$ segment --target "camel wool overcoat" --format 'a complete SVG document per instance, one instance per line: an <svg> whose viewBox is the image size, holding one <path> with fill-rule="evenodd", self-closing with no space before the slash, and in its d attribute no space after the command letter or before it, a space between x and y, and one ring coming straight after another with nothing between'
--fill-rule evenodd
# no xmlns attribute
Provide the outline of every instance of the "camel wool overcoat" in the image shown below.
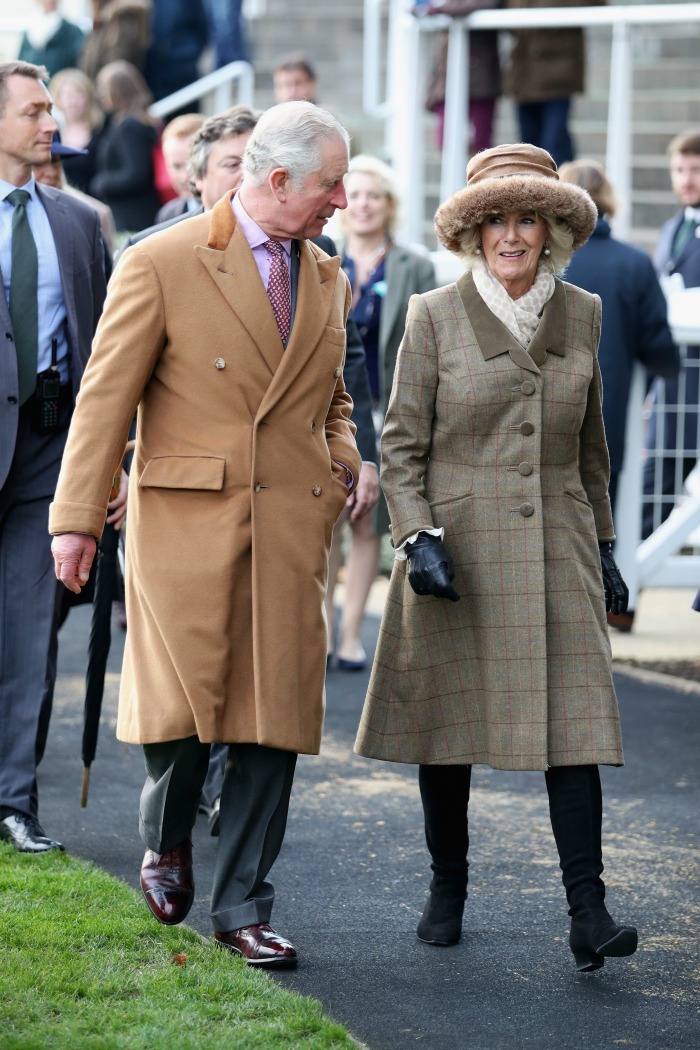
<svg viewBox="0 0 700 1050"><path fill-rule="evenodd" d="M495 768L523 770L592 763L623 764L619 719L613 684L598 541L614 538L607 488L609 465L602 418L601 383L596 354L601 322L601 300L558 279L527 352L482 301L469 273L455 284L412 298L382 439L382 485L387 498L396 548L419 529L444 528L444 543L454 562L459 603L415 594L409 584L407 560L395 561L356 747L358 754L378 759L423 764L487 764Z"/></svg>
<svg viewBox="0 0 700 1050"><path fill-rule="evenodd" d="M148 237L124 253L113 278L77 404L50 519L50 531L101 534L112 477L121 459L130 425L138 405L136 449L130 475L126 577L128 629L120 694L117 735L129 743L160 742L197 735L202 742L251 742L297 752L318 753L323 721L326 638L323 604L332 531L349 493L343 463L357 479L361 466L350 418L352 403L342 379L349 286L338 264L309 242L300 241L296 308L291 335L285 349L251 250L225 196L213 210Z"/></svg>

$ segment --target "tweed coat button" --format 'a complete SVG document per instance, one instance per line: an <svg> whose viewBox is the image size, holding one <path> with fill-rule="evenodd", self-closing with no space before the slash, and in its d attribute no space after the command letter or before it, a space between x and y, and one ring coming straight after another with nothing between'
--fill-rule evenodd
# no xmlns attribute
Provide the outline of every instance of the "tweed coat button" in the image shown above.
<svg viewBox="0 0 700 1050"><path fill-rule="evenodd" d="M536 392L536 387L535 383L531 380L525 380L521 386L521 392L526 395L531 395Z"/></svg>
<svg viewBox="0 0 700 1050"><path fill-rule="evenodd" d="M532 474L533 470L533 465L526 461L519 463L518 470L521 476L528 476Z"/></svg>
<svg viewBox="0 0 700 1050"><path fill-rule="evenodd" d="M534 506L530 503L524 502L526 503L521 504L519 510L523 517L531 517L534 513Z"/></svg>
<svg viewBox="0 0 700 1050"><path fill-rule="evenodd" d="M533 434L535 429L533 424L529 421L525 421L520 424L519 431L520 429L521 434L528 436Z"/></svg>
<svg viewBox="0 0 700 1050"><path fill-rule="evenodd" d="M225 360L221 358L217 358L214 362L215 367L220 370L224 369L226 366Z"/></svg>
<svg viewBox="0 0 700 1050"><path fill-rule="evenodd" d="M312 491L314 496L318 497L322 494L322 490L320 486L315 486Z"/></svg>
<svg viewBox="0 0 700 1050"><path fill-rule="evenodd" d="M333 373L335 378L339 378L340 377L342 373L342 369L338 367L334 369L334 373Z"/></svg>
<svg viewBox="0 0 700 1050"><path fill-rule="evenodd" d="M260 483L256 483L254 486L254 491L257 493L261 491L262 487Z"/></svg>
<svg viewBox="0 0 700 1050"><path fill-rule="evenodd" d="M310 425L311 432L314 433L316 432L316 426L315 421L312 421Z"/></svg>

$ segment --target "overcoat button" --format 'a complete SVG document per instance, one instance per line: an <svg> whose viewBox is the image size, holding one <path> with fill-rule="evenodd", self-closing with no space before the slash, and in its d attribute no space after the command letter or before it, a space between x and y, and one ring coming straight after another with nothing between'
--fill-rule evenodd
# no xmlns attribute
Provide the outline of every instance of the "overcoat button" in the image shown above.
<svg viewBox="0 0 700 1050"><path fill-rule="evenodd" d="M522 516L525 517L531 517L534 513L534 506L529 503L522 503L519 509Z"/></svg>
<svg viewBox="0 0 700 1050"><path fill-rule="evenodd" d="M531 475L533 471L533 467L531 463L525 462L521 462L518 467L519 473L523 476L527 476Z"/></svg>
<svg viewBox="0 0 700 1050"><path fill-rule="evenodd" d="M214 363L216 368L220 370L225 368L226 366L224 359L220 358L216 358Z"/></svg>
<svg viewBox="0 0 700 1050"><path fill-rule="evenodd" d="M525 421L521 423L519 429L522 434L528 436L534 433L534 425L529 421Z"/></svg>
<svg viewBox="0 0 700 1050"><path fill-rule="evenodd" d="M521 386L521 390L523 394L528 395L532 395L536 390L536 386L534 382L530 380L525 380Z"/></svg>
<svg viewBox="0 0 700 1050"><path fill-rule="evenodd" d="M259 482L254 485L254 490L256 493L260 492L262 487Z"/></svg>
<svg viewBox="0 0 700 1050"><path fill-rule="evenodd" d="M341 376L342 372L341 368L335 368L333 373L335 378L339 378Z"/></svg>
<svg viewBox="0 0 700 1050"><path fill-rule="evenodd" d="M312 491L314 496L318 497L322 494L322 490L320 486L315 486Z"/></svg>
<svg viewBox="0 0 700 1050"><path fill-rule="evenodd" d="M312 433L315 433L316 431L316 425L314 421L312 421L310 427Z"/></svg>

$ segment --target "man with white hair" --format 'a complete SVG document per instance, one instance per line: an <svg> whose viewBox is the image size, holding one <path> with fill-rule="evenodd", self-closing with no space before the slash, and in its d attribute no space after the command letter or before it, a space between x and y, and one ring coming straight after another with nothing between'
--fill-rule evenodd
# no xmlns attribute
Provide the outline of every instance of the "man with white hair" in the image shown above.
<svg viewBox="0 0 700 1050"><path fill-rule="evenodd" d="M138 406L137 443L132 467L127 575L128 631L117 730L120 740L143 744L147 776L140 803L140 832L146 846L140 883L151 912L166 925L183 921L194 899L191 838L212 742L229 743L211 907L216 943L258 966L294 966L296 950L268 925L275 892L267 877L282 844L297 753L318 753L323 719L326 643L323 604L332 529L361 470L342 370L350 289L338 262L310 243L337 208L347 206L342 180L348 165L348 135L334 117L306 102L277 105L260 118L245 152L243 184L206 212L153 235L126 250L115 273L70 432L50 521L57 577L77 593L88 577L116 463L120 462L134 410Z"/></svg>

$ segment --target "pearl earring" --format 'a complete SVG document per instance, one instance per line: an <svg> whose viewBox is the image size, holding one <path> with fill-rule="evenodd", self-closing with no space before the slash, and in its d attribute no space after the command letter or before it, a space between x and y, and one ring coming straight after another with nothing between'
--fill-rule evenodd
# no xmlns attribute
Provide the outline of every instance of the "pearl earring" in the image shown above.
<svg viewBox="0 0 700 1050"><path fill-rule="evenodd" d="M475 250L475 254L477 255L481 255L481 250L482 252L481 245L478 245Z"/></svg>
<svg viewBox="0 0 700 1050"><path fill-rule="evenodd" d="M544 250L544 254L545 256L549 256L551 253L551 251L549 247L545 247Z"/></svg>

